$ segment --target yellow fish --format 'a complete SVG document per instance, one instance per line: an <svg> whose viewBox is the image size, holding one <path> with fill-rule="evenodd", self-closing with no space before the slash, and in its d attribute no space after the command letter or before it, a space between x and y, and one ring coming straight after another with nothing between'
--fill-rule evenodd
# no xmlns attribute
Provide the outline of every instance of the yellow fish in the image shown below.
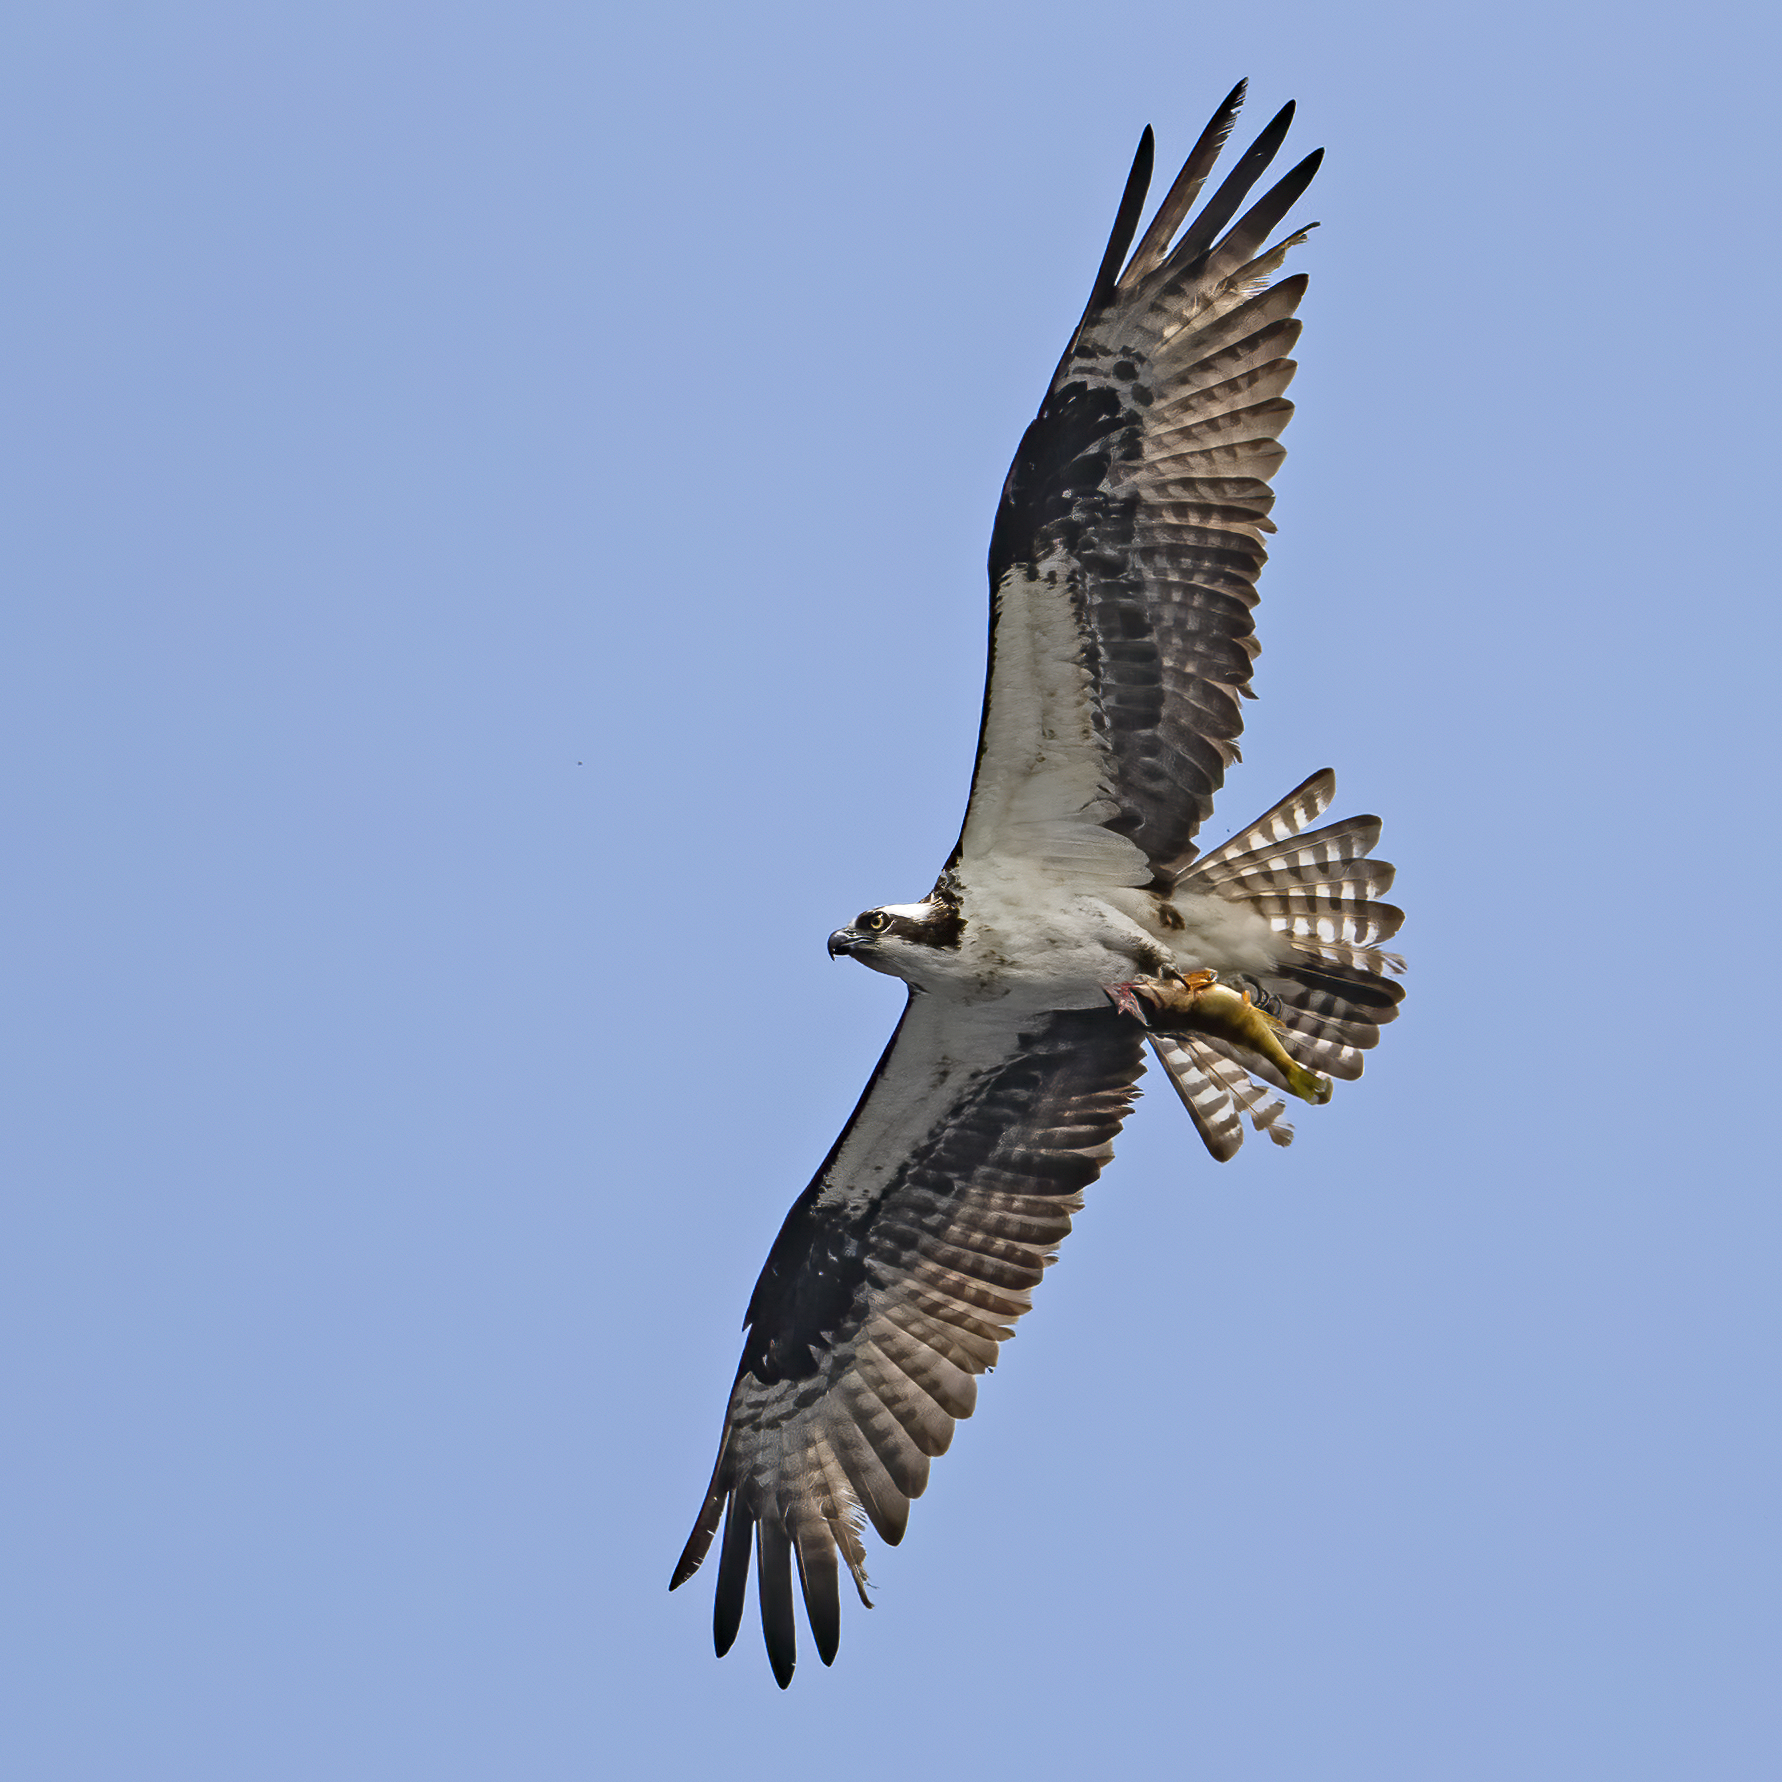
<svg viewBox="0 0 1782 1782"><path fill-rule="evenodd" d="M1159 1033L1204 1032L1259 1055L1273 1065L1292 1094L1313 1105L1328 1103L1335 1087L1331 1079L1305 1069L1289 1055L1276 1035L1284 1025L1253 1002L1249 992L1218 983L1216 971L1200 970L1183 977L1142 980L1120 987L1128 996L1112 995L1116 1005L1139 1017ZM1136 998L1142 998L1150 1009L1139 1008Z"/></svg>

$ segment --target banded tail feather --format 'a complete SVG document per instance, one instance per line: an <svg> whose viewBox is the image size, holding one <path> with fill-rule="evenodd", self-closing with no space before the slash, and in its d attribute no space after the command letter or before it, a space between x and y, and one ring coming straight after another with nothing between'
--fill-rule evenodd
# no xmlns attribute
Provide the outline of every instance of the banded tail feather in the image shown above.
<svg viewBox="0 0 1782 1782"><path fill-rule="evenodd" d="M1291 1145L1294 1128L1280 1116L1286 1111L1284 1101L1257 1086L1245 1064L1223 1054L1204 1036L1153 1034L1150 1046L1187 1110L1209 1153L1220 1163L1235 1157L1243 1142L1242 1116L1248 1114L1257 1132L1265 1132L1276 1145Z"/></svg>
<svg viewBox="0 0 1782 1782"><path fill-rule="evenodd" d="M1378 899L1393 886L1394 867L1370 856L1381 835L1380 819L1367 814L1312 828L1335 797L1335 774L1327 769L1314 774L1258 819L1180 874L1175 897L1212 896L1250 907L1265 918L1284 944L1282 959L1254 982L1281 1023L1278 1039L1293 1061L1311 1071L1343 1080L1358 1079L1383 1025L1395 1018L1404 990L1392 980L1404 971L1404 960L1378 946L1402 924L1403 911ZM1234 1155L1243 1136L1237 1110L1272 1109L1252 1122L1278 1143L1290 1143L1291 1129L1276 1119L1282 1104L1266 1100L1260 1084L1291 1093L1287 1079L1266 1059L1215 1034L1199 1034L1153 1046L1213 1156L1222 1162ZM1251 1102L1232 1088L1241 1079Z"/></svg>
<svg viewBox="0 0 1782 1782"><path fill-rule="evenodd" d="M1310 776L1266 813L1186 870L1177 888L1209 888L1222 876L1219 870L1247 855L1266 853L1272 844L1289 842L1327 809L1335 794L1335 770L1323 769Z"/></svg>

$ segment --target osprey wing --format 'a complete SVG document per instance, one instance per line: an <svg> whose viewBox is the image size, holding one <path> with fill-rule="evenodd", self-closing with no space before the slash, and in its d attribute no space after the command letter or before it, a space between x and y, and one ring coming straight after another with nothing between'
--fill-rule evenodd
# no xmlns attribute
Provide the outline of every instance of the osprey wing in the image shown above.
<svg viewBox="0 0 1782 1782"><path fill-rule="evenodd" d="M952 865L1008 854L1080 866L1110 882L1164 881L1194 857L1193 838L1236 751L1256 647L1252 615L1285 423L1304 276L1267 284L1300 233L1267 250L1267 239L1311 181L1322 152L1307 157L1240 217L1239 208L1282 144L1294 107L1275 117L1194 219L1187 219L1242 104L1242 82L1216 113L1129 260L1151 170L1152 136L1146 129L1089 303L1017 453L1002 494L989 553L992 611L989 675L971 801Z"/></svg>
<svg viewBox="0 0 1782 1782"><path fill-rule="evenodd" d="M749 1303L746 1338L711 1485L670 1587L691 1578L723 1524L714 1616L715 1648L726 1653L739 1631L752 1553L768 1654L781 1688L789 1684L795 1660L793 1561L820 1656L831 1663L840 1637L839 1552L866 1601L862 1529L868 1520L889 1545L902 1540L910 1503L926 1487L929 1459L948 1448L956 1421L973 1412L977 1375L989 1369L1110 1153L1143 1067L1143 1028L1112 1009L1028 1014L966 1009L915 995L842 1136L783 1224Z"/></svg>

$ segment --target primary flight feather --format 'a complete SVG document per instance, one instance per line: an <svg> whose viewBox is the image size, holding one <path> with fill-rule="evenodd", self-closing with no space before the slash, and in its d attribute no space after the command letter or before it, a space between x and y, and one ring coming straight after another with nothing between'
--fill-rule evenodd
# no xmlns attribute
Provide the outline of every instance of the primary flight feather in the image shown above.
<svg viewBox="0 0 1782 1782"><path fill-rule="evenodd" d="M713 1624L720 1655L735 1641L753 1568L767 1652L780 1686L790 1683L796 1657L794 1567L819 1656L836 1656L843 1566L866 1601L864 1527L895 1545L940 1455L1111 1152L1151 1047L1215 1159L1237 1153L1244 1117L1278 1144L1291 1140L1279 1091L1318 1104L1337 1078L1354 1078L1401 998L1398 958L1379 949L1400 924L1371 816L1313 828L1335 791L1324 770L1212 853L1197 859L1194 838L1236 753L1256 646L1252 616L1285 424L1304 276L1269 281L1305 231L1268 243L1317 170L1316 152L1243 209L1288 132L1291 104L1275 118L1191 219L1245 94L1241 82L1216 112L1135 248L1154 152L1146 129L1088 303L1006 479L990 544L992 642L976 768L960 838L926 899L869 910L830 936L829 949L908 983L906 1011L847 1126L783 1224L754 1290L713 1477L670 1588L693 1575L722 1529Z"/></svg>

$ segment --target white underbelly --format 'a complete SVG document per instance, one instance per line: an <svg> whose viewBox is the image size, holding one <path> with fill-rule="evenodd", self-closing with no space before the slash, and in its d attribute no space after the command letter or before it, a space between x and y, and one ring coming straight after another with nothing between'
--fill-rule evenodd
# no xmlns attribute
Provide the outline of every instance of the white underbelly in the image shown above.
<svg viewBox="0 0 1782 1782"><path fill-rule="evenodd" d="M961 907L965 922L957 948L911 949L909 980L928 993L971 1003L997 1002L1019 1007L1066 1009L1100 1006L1106 989L1172 966L1183 972L1210 968L1226 976L1269 973L1283 958L1286 945L1267 918L1248 905L1201 892L1179 896L1164 909L1149 891L1108 886L1092 892L1016 878L1011 873L964 891Z"/></svg>
<svg viewBox="0 0 1782 1782"><path fill-rule="evenodd" d="M996 1001L1037 1008L1064 1009L1095 1007L1104 1003L1104 988L1156 970L1164 958L1154 938L1102 898L1066 892L1053 899L1034 897L1017 901L967 898L963 912L966 918L959 948L933 952L915 981L925 990L974 1002Z"/></svg>
<svg viewBox="0 0 1782 1782"><path fill-rule="evenodd" d="M1181 922L1181 928L1159 929L1182 972L1211 968L1229 977L1241 973L1268 974L1290 951L1268 918L1249 905L1207 893L1188 893L1172 899L1168 907Z"/></svg>

